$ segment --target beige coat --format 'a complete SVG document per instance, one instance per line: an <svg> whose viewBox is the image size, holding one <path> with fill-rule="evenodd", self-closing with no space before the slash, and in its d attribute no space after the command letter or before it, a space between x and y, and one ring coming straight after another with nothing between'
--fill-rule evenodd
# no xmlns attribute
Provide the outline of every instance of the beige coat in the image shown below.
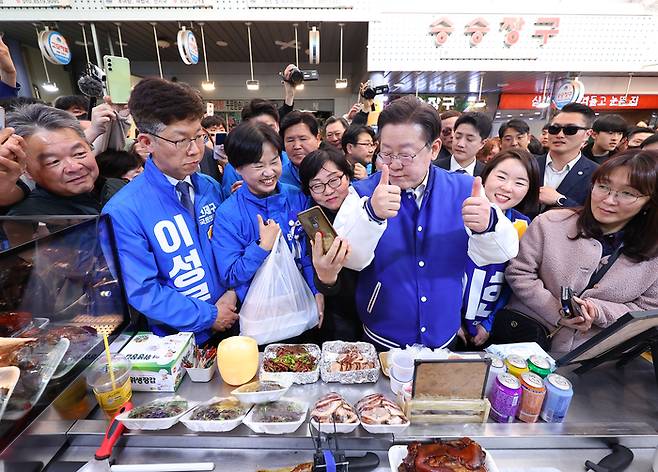
<svg viewBox="0 0 658 472"><path fill-rule="evenodd" d="M596 239L569 240L576 234L577 215L571 210L559 209L542 214L534 220L521 240L519 255L508 264L505 275L513 293L507 307L531 316L552 331L560 318L560 286L570 286L577 295L586 287L592 275L601 262L602 246ZM658 308L658 257L640 263L634 262L622 254L597 285L583 293L582 297L592 299L598 310L598 315L589 331L583 333L564 326L553 339L551 349L557 352L568 352L616 321L620 317L630 311L644 311Z"/></svg>

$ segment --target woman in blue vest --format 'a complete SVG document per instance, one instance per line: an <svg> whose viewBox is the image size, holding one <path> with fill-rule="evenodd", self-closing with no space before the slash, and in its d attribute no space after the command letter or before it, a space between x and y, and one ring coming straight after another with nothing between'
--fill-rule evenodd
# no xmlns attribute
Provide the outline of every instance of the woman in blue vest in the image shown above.
<svg viewBox="0 0 658 472"><path fill-rule="evenodd" d="M281 158L282 142L278 134L266 124L249 122L240 123L226 138L225 149L229 162L242 176L244 184L225 201L217 211L212 236L213 251L221 280L228 286L234 288L240 302L244 301L254 276L269 254L280 231L287 243L303 276L313 293L317 293L313 281L313 269L304 234L296 215L307 208L309 199L300 191L279 181L282 170ZM316 295L320 316L322 312L322 295Z"/></svg>
<svg viewBox="0 0 658 472"><path fill-rule="evenodd" d="M516 228L521 238L530 221L526 214L532 214L537 211L540 185L539 170L536 159L527 151L517 148L512 148L495 155L487 164L481 176L486 197L501 210ZM469 258L465 274L464 294L462 309L463 325L462 329L463 339L469 347L480 347L488 340L496 312L505 306L510 296L510 290L504 279L504 272L508 262L479 266Z"/></svg>

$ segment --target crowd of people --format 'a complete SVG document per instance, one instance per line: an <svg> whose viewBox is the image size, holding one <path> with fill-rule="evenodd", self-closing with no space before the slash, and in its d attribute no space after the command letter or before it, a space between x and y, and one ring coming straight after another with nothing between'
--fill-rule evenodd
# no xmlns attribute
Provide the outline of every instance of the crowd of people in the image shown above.
<svg viewBox="0 0 658 472"><path fill-rule="evenodd" d="M0 131L0 205L8 216L105 215L116 245L128 302L158 335L191 330L202 345L239 333L241 308L256 277L281 236L313 298L314 328L290 335L293 340L367 340L381 350L413 344L456 349L479 349L492 342L534 341L558 351L570 351L627 312L658 309L658 135L649 127L631 127L618 115L597 116L589 107L574 102L555 112L536 139L525 121L515 119L504 123L492 138L492 120L483 112L438 111L413 95L395 99L378 114L376 131L367 125L373 102L365 99L343 116L332 117L321 125L313 114L294 109L294 88L286 83L284 105L279 108L267 100L254 99L243 109L241 123L229 130L222 118L204 115L206 108L199 92L185 84L147 77L136 85L126 106L102 103L89 114L85 97L63 97L51 105L6 99L7 128ZM316 205L322 209L338 234L327 251L319 233L310 241L297 214ZM7 72L0 49L2 93L15 93L19 87ZM561 294L567 286L575 294L568 308ZM132 139L125 141L131 121L137 130ZM222 146L213 141L228 131Z"/></svg>

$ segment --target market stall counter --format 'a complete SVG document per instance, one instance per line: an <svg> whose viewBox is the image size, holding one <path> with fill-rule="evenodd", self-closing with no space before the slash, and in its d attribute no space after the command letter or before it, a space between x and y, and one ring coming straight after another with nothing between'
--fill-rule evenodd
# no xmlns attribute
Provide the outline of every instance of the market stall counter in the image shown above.
<svg viewBox="0 0 658 472"><path fill-rule="evenodd" d="M501 424L490 422L479 424L412 424L399 434L370 434L359 425L350 433L338 434L339 447L349 456L359 456L372 451L381 459L377 471L390 470L388 454L392 446L439 438L443 439L469 437L486 449L501 471L542 470L547 472L581 470L586 459L596 462L609 453L608 445L617 442L632 449L636 457L629 471L648 471L658 440L658 397L651 364L647 360L639 358L620 369L606 364L578 378L567 366L558 370L572 382L575 394L564 423L523 423ZM210 461L216 464L216 470L251 471L290 467L313 460L315 449L313 438L316 430L309 428L308 417L294 432L286 434L258 434L243 424L228 432L201 433L192 431L180 422L165 430L147 431L127 430L115 449L114 458L117 464L200 462ZM86 407L66 432L67 444L47 470L74 470L76 465L89 459L100 442L107 426L105 414L98 408L94 408L95 399L87 392ZM393 398L388 379L382 375L377 382L348 385L318 381L310 384L292 385L283 398L311 404L330 392L337 392L347 403L354 405L366 395L377 393ZM175 394L192 403L206 401L213 397L228 397L235 388L223 382L218 374L208 383L196 383L185 377ZM64 420L61 413L51 408L42 415L27 436L31 436L31 444L40 443L49 437L48 428ZM132 402L137 406L173 395L168 392L134 392ZM30 457L30 451L21 449L19 443L14 451L14 459Z"/></svg>

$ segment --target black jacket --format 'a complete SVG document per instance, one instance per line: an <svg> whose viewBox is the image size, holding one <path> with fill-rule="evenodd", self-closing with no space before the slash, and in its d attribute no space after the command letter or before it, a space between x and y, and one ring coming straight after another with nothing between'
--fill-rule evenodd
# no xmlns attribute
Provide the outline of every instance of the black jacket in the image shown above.
<svg viewBox="0 0 658 472"><path fill-rule="evenodd" d="M591 189L591 178L598 165L583 156L567 174L556 190L561 194L565 196L566 200L563 205L565 207L577 207L583 205ZM543 185L547 158L545 154L537 158L540 174L540 181ZM541 211L545 211L553 207L544 207Z"/></svg>
<svg viewBox="0 0 658 472"><path fill-rule="evenodd" d="M202 173L211 177L215 180L220 183L222 182L222 175L219 171L218 164L214 157L214 151L205 146L203 157L199 165L199 171Z"/></svg>
<svg viewBox="0 0 658 472"><path fill-rule="evenodd" d="M439 157L432 162L436 166L444 169L450 171L450 166L451 154L446 157L440 157L439 153ZM474 171L474 177L481 175L483 171L485 166L480 161L476 160Z"/></svg>
<svg viewBox="0 0 658 472"><path fill-rule="evenodd" d="M611 157L614 151L608 152L604 155L600 156L593 156L593 147L594 143L592 142L583 147L581 151L582 155L592 161L599 165L601 164Z"/></svg>

